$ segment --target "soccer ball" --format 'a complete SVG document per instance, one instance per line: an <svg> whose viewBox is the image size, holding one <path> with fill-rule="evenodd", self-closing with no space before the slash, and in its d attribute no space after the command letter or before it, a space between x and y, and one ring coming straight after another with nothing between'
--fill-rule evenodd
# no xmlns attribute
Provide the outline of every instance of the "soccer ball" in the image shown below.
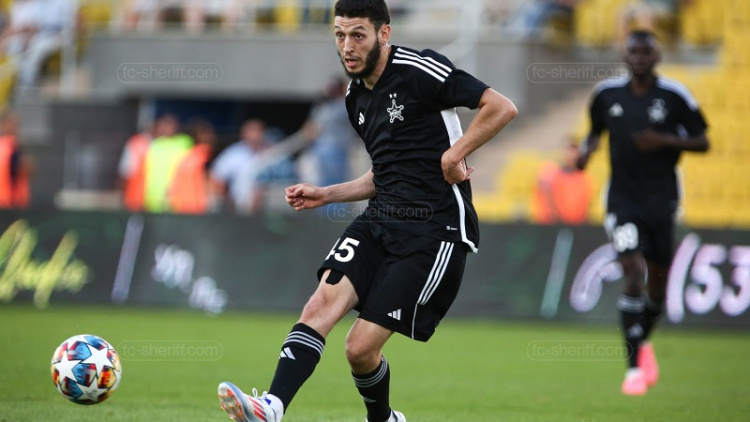
<svg viewBox="0 0 750 422"><path fill-rule="evenodd" d="M51 362L51 374L53 382L58 391L66 398L75 403L88 405L102 402L114 392L120 382L122 370L119 356L113 347L105 340L94 335L85 334L71 337L63 342L54 352Z"/></svg>

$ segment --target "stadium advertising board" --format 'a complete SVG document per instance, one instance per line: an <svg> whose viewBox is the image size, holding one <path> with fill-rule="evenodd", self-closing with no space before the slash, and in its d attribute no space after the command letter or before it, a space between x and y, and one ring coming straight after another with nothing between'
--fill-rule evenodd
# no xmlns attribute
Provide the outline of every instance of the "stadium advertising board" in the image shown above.
<svg viewBox="0 0 750 422"><path fill-rule="evenodd" d="M459 300L461 313L477 313L487 316L499 316L611 322L618 319L616 302L621 290L619 283L622 273L613 248L607 241L603 229L598 227L564 227L517 225L483 226L483 238L480 253L469 262L465 283L474 287L462 290ZM666 319L673 324L750 326L750 232L738 230L689 230L682 228L678 235L674 263L671 269L665 309Z"/></svg>
<svg viewBox="0 0 750 422"><path fill-rule="evenodd" d="M298 312L316 286L315 271L346 225L312 216L253 218L234 216L191 216L102 212L4 211L0 215L0 302L32 303L41 309L51 303L104 303L195 308L214 315L228 309ZM565 227L510 224L506 225L483 225L480 252L469 256L464 282L451 314L465 316L523 318L610 323L617 320L616 299L620 292L621 269L601 227ZM666 305L666 319L672 324L750 326L750 234L742 230L683 230L679 232Z"/></svg>

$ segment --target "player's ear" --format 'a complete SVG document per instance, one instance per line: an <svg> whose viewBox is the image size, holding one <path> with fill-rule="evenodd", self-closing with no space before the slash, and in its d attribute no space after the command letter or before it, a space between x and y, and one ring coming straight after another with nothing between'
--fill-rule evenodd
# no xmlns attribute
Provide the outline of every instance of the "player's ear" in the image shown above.
<svg viewBox="0 0 750 422"><path fill-rule="evenodd" d="M379 40L381 47L386 47L384 46L388 43L390 36L391 28L390 24L383 24L379 30Z"/></svg>

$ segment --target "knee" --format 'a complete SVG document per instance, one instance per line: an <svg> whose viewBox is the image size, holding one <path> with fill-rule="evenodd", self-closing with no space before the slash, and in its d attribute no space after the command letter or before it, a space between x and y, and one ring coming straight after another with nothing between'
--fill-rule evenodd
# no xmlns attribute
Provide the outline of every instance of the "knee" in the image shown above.
<svg viewBox="0 0 750 422"><path fill-rule="evenodd" d="M354 372L359 374L372 372L377 368L381 360L381 351L369 346L366 341L359 341L353 338L348 338L346 342L346 356L350 366Z"/></svg>
<svg viewBox="0 0 750 422"><path fill-rule="evenodd" d="M303 323L315 329L322 335L326 336L337 322L342 318L353 308L356 301L356 296L353 292L338 290L328 287L324 287L317 290L311 297L303 309L300 320Z"/></svg>
<svg viewBox="0 0 750 422"><path fill-rule="evenodd" d="M622 259L621 263L624 275L623 284L623 290L626 295L633 296L639 296L641 295L646 273L645 270L644 265L640 260L630 257L627 259Z"/></svg>
<svg viewBox="0 0 750 422"><path fill-rule="evenodd" d="M333 325L339 320L332 315L340 313L333 308L334 301L333 301L325 295L315 293L308 301L304 307L301 314L300 321L314 328L322 333L326 333L331 330Z"/></svg>

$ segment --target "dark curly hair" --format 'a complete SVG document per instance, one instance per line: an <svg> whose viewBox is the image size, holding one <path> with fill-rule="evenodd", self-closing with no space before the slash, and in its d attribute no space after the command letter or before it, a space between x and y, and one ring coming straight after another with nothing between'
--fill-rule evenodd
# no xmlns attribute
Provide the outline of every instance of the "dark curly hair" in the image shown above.
<svg viewBox="0 0 750 422"><path fill-rule="evenodd" d="M365 18L370 20L374 24L376 31L385 24L390 24L390 13L384 0L338 0L335 5L334 14L336 16L351 18Z"/></svg>

